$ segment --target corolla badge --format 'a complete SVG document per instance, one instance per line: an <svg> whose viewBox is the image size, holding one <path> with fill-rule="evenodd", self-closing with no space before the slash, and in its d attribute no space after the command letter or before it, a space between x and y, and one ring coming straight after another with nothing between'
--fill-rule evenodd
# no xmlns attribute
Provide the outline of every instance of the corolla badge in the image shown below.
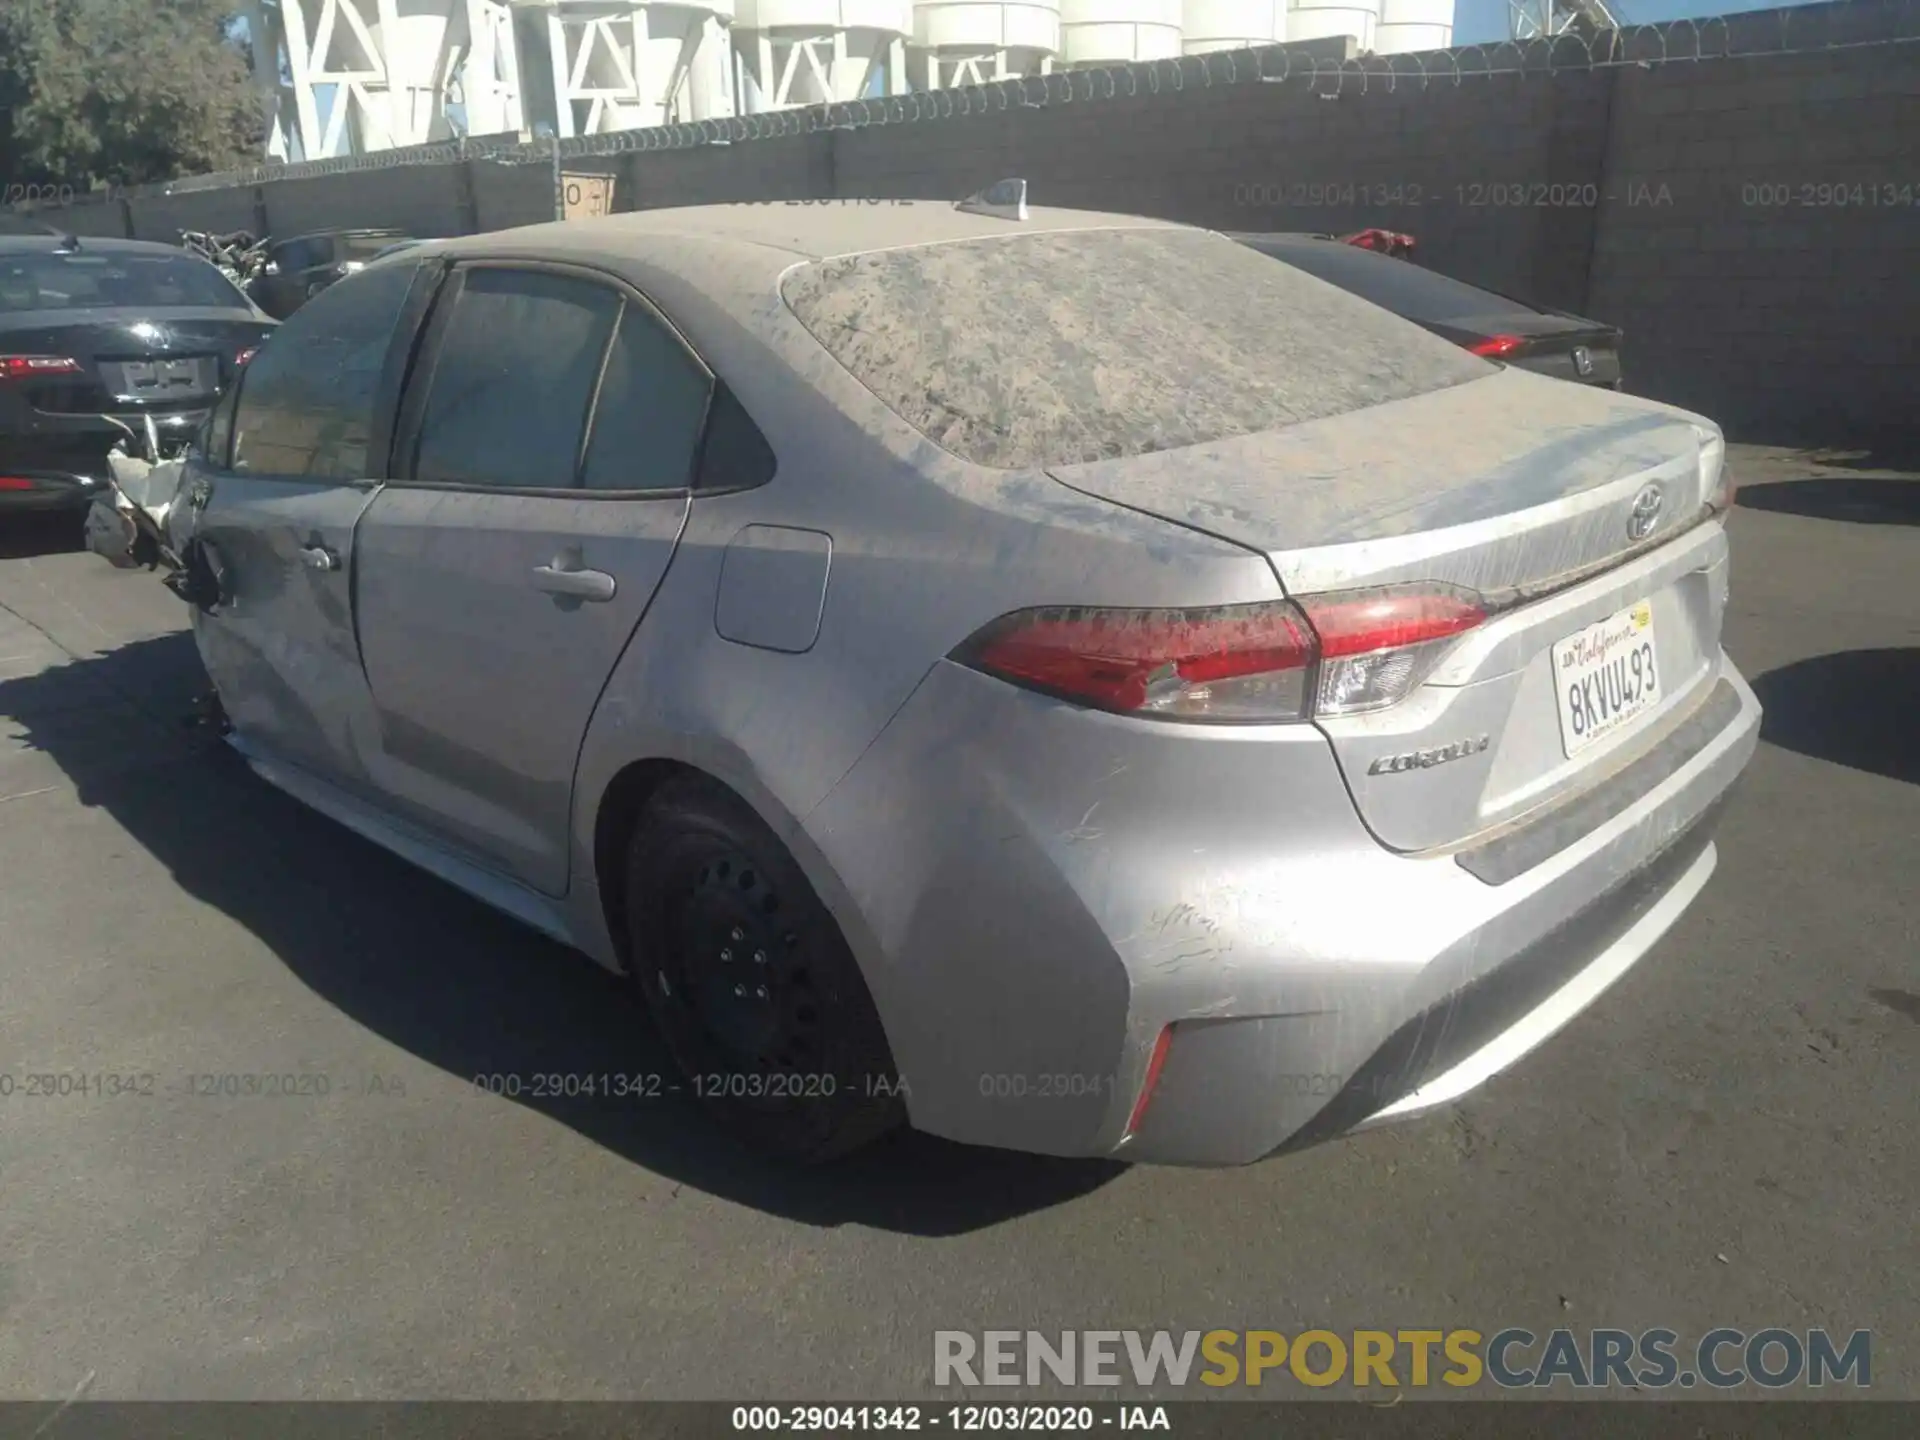
<svg viewBox="0 0 1920 1440"><path fill-rule="evenodd" d="M1490 746L1490 735L1483 734L1442 746L1380 757L1372 762L1367 771L1369 775L1392 774L1425 769L1485 752Z"/></svg>
<svg viewBox="0 0 1920 1440"><path fill-rule="evenodd" d="M1649 484L1635 498L1627 520L1627 533L1630 540L1636 542L1647 538L1658 525L1664 501L1664 492L1658 484Z"/></svg>

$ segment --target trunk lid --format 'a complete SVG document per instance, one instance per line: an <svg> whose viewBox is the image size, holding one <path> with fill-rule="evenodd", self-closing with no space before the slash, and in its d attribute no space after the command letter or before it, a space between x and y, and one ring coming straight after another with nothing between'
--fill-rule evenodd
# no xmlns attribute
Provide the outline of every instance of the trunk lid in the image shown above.
<svg viewBox="0 0 1920 1440"><path fill-rule="evenodd" d="M1463 844L1588 788L1654 743L1705 695L1717 673L1726 575L1724 530L1707 519L1725 450L1717 428L1686 413L1614 393L1505 369L1484 380L1297 427L1210 445L1053 470L1070 487L1264 551L1290 596L1390 585L1441 584L1475 591L1492 611L1487 623L1447 644L1437 666L1406 700L1378 712L1321 720L1363 819L1386 846L1419 852ZM1576 733L1585 705L1594 709L1585 733ZM1640 683L1637 662L1659 681Z"/></svg>
<svg viewBox="0 0 1920 1440"><path fill-rule="evenodd" d="M1589 385L1617 386L1622 377L1620 351L1622 336L1620 329L1575 316L1550 313L1505 313L1464 318L1453 324L1433 324L1428 327L1435 333L1477 353L1489 353L1478 348L1497 338L1507 342L1490 358L1543 375Z"/></svg>
<svg viewBox="0 0 1920 1440"><path fill-rule="evenodd" d="M236 357L272 333L273 322L237 311L198 307L161 310L146 309L30 312L8 315L0 323L0 353L60 357L77 361L85 374L55 374L14 382L31 407L44 415L74 415L205 409L233 377Z"/></svg>
<svg viewBox="0 0 1920 1440"><path fill-rule="evenodd" d="M1118 459L1050 468L1049 474L1070 488L1263 551L1291 594L1409 581L1445 581L1498 599L1553 588L1659 542L1698 515L1706 500L1707 469L1717 469L1720 437L1710 423L1671 408L1602 389L1561 384L1514 368L1470 383L1253 436ZM1651 529L1636 538L1628 533L1628 516L1641 489L1657 482L1664 501Z"/></svg>

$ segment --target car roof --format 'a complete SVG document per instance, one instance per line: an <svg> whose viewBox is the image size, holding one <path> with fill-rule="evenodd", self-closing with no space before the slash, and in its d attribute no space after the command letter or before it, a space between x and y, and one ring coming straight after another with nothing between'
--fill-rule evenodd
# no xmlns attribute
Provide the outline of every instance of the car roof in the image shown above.
<svg viewBox="0 0 1920 1440"><path fill-rule="evenodd" d="M1122 214L1032 207L1026 220L1012 220L958 210L950 202L925 200L835 201L813 202L770 201L652 209L584 220L560 221L436 243L443 253L458 254L509 248L520 255L546 250L557 259L585 252L646 254L652 241L671 239L731 243L784 252L788 257L812 260L951 241L1092 229L1128 228L1191 229L1169 222Z"/></svg>
<svg viewBox="0 0 1920 1440"><path fill-rule="evenodd" d="M0 252L52 252L64 248L70 253L117 253L185 255L190 254L178 246L157 242L107 237L78 237L78 251L73 251L71 237L59 232L31 235L0 233Z"/></svg>
<svg viewBox="0 0 1920 1440"><path fill-rule="evenodd" d="M307 239L367 236L372 237L405 236L409 233L398 228L380 227L333 227L302 232L275 239L274 244L284 244Z"/></svg>

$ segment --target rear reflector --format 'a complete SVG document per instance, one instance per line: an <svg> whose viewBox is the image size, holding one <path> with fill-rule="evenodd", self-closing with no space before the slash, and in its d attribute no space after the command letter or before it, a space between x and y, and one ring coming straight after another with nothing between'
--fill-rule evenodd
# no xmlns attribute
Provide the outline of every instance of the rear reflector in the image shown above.
<svg viewBox="0 0 1920 1440"><path fill-rule="evenodd" d="M1154 1094L1167 1058L1173 1026L1162 1027L1152 1051L1140 1091L1129 1118L1125 1134L1130 1136L1136 1133L1144 1118Z"/></svg>
<svg viewBox="0 0 1920 1440"><path fill-rule="evenodd" d="M233 360L236 368L243 367L255 356L258 347L249 347L238 352Z"/></svg>
<svg viewBox="0 0 1920 1440"><path fill-rule="evenodd" d="M1524 347L1526 341L1520 337L1509 335L1497 335L1480 341L1467 347L1471 353L1487 358L1499 359L1510 355Z"/></svg>
<svg viewBox="0 0 1920 1440"><path fill-rule="evenodd" d="M34 355L0 355L0 379L14 380L49 375L74 374L83 373L80 364L72 358Z"/></svg>
<svg viewBox="0 0 1920 1440"><path fill-rule="evenodd" d="M1219 723L1279 723L1379 709L1397 702L1426 678L1453 638L1485 621L1487 611L1476 595L1447 587L1415 586L1338 593L1280 602L1190 610L1046 608L1015 612L989 625L953 652L954 660L1013 683L1093 708L1141 717Z"/></svg>
<svg viewBox="0 0 1920 1440"><path fill-rule="evenodd" d="M36 482L22 477L0 476L0 491L24 491L36 488Z"/></svg>

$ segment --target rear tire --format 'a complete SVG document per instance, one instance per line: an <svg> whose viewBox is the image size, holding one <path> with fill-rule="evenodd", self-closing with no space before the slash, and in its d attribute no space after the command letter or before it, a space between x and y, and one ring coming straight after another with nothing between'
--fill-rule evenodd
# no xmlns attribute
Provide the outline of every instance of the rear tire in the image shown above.
<svg viewBox="0 0 1920 1440"><path fill-rule="evenodd" d="M713 782L691 778L669 782L647 804L630 835L625 876L626 924L633 975L689 1088L716 1119L756 1150L784 1160L818 1164L850 1153L905 1122L898 1078L877 1011L845 939L788 851L744 802Z"/></svg>

